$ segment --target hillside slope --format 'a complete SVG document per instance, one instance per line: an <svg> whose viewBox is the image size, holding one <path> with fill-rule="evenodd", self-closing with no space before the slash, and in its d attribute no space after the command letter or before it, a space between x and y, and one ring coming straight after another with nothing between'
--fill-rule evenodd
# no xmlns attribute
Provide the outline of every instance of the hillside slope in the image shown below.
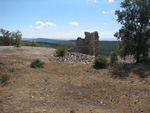
<svg viewBox="0 0 150 113"><path fill-rule="evenodd" d="M6 85L0 84L0 111L4 113L23 113L21 112L30 113L41 113L45 112L50 113L70 113L71 111L75 111L75 113L139 113L143 112L148 113L150 110L150 103L149 105L150 97L150 78L143 79L138 77L129 77L125 79L115 79L111 77L109 71L106 69L97 70L92 68L92 64L70 63L65 62L60 60L56 57L54 55L55 50L50 48L24 47L19 48L13 47L0 47L0 74L5 73L9 73L11 76L10 80L8 81ZM45 62L44 68L36 69L30 68L29 64L36 58L38 58Z"/></svg>

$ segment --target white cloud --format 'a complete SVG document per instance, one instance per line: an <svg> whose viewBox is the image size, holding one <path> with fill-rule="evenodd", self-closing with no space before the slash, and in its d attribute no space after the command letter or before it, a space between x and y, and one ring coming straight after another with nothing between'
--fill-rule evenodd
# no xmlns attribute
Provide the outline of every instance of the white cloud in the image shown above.
<svg viewBox="0 0 150 113"><path fill-rule="evenodd" d="M108 10L112 13L114 13L116 11L114 10Z"/></svg>
<svg viewBox="0 0 150 113"><path fill-rule="evenodd" d="M103 14L107 14L109 12L102 11Z"/></svg>
<svg viewBox="0 0 150 113"><path fill-rule="evenodd" d="M36 24L44 26L45 24L43 22L39 21L37 21Z"/></svg>
<svg viewBox="0 0 150 113"><path fill-rule="evenodd" d="M79 23L77 22L69 22L69 24L77 26L79 26Z"/></svg>
<svg viewBox="0 0 150 113"><path fill-rule="evenodd" d="M50 25L48 26L54 27L57 25L55 24L50 22L46 22L45 25Z"/></svg>
<svg viewBox="0 0 150 113"><path fill-rule="evenodd" d="M31 25L28 27L32 28L34 26Z"/></svg>
<svg viewBox="0 0 150 113"><path fill-rule="evenodd" d="M36 24L40 26L34 27L38 29L43 29L43 26L47 26L54 27L57 25L51 22L46 22L44 23L40 21L37 21Z"/></svg>
<svg viewBox="0 0 150 113"><path fill-rule="evenodd" d="M109 2L114 2L114 0L109 0Z"/></svg>

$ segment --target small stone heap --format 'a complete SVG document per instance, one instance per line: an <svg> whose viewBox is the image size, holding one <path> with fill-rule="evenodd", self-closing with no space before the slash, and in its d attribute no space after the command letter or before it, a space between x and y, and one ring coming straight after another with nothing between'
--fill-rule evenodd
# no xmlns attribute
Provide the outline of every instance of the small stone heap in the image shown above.
<svg viewBox="0 0 150 113"><path fill-rule="evenodd" d="M65 56L63 57L57 57L56 60L60 62L73 63L90 64L94 62L94 60L95 56L88 55L80 53L74 52L67 52Z"/></svg>
<svg viewBox="0 0 150 113"><path fill-rule="evenodd" d="M88 33L90 32L85 32L85 39L83 39L80 37L78 37L76 43L76 47L69 50L69 52L77 52L81 53L86 54L97 56L98 54L99 43L99 39L98 32Z"/></svg>

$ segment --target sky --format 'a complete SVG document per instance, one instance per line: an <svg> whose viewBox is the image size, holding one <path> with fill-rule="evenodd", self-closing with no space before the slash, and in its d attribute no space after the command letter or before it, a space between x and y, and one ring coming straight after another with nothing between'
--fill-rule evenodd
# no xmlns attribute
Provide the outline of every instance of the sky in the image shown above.
<svg viewBox="0 0 150 113"><path fill-rule="evenodd" d="M115 10L121 10L120 5L120 3L124 0L0 0L0 28L2 28L6 30L13 31L20 30L23 38L40 38L63 39L67 39L65 40L75 39L78 37L85 37L84 34L85 31L90 32L98 31L99 33L99 37L107 40L108 39L115 39L114 35L121 27L121 26L117 21L117 17L115 14Z"/></svg>

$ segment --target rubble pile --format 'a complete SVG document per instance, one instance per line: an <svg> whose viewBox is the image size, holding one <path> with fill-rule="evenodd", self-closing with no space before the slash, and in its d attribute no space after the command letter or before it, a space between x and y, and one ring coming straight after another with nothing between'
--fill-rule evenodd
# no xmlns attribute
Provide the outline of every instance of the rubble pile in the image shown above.
<svg viewBox="0 0 150 113"><path fill-rule="evenodd" d="M95 56L88 55L80 53L74 52L67 52L65 56L63 57L57 57L56 60L60 62L74 63L90 64L94 62L94 60Z"/></svg>

